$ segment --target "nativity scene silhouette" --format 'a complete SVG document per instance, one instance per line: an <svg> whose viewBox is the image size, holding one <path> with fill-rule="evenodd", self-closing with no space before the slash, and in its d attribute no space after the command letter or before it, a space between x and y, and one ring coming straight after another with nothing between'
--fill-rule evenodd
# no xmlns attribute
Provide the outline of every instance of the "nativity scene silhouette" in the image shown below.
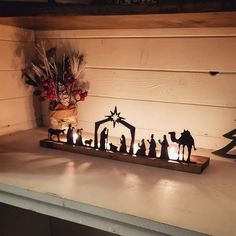
<svg viewBox="0 0 236 236"><path fill-rule="evenodd" d="M138 156L148 158L156 158L169 161L170 157L168 151L169 144L167 140L167 136L164 134L162 142L159 138L158 142L161 147L160 150L160 154L157 158L157 154L156 147L157 149L157 144L154 138L154 134L151 134L151 138L146 140L149 145L148 150L148 154L146 148L145 139L142 139L141 143L138 144L138 149L134 154L134 150L133 146L135 141L135 127L128 123L124 118L120 116L120 112L117 112L117 107L115 107L114 111L110 111L110 115L106 116L106 118L95 123L94 148L100 151L104 151L117 152L125 154L129 154L133 156ZM175 160L179 162L184 162L191 163L190 157L191 159L192 146L196 150L193 138L188 130L184 130L181 135L177 140L175 132L169 132L170 137L171 141L178 144L178 158ZM119 147L111 143L108 144L109 133L109 129L105 126L98 136L98 130L100 125L108 123L106 122L113 122L113 128L115 128L117 124L121 124L130 130L131 141L129 147L129 152L128 148L125 135L123 133L120 138L120 143ZM73 145L93 147L91 145L93 141L92 139L83 141L82 132L83 128L79 129L75 133L75 128L70 124L69 125L66 136L66 143ZM64 132L50 129L50 139L53 134L59 133L63 134ZM188 149L187 158L185 161L185 146ZM77 132L77 137L76 142L73 137ZM59 143L61 138L57 135Z"/></svg>
<svg viewBox="0 0 236 236"><path fill-rule="evenodd" d="M135 127L124 120L126 119L120 116L120 112L117 112L117 108L116 105L114 111L110 111L111 115L106 116L106 118L102 120L95 122L94 142L94 146L97 150L98 146L98 135L97 133L100 126L100 125L104 124L108 122L112 122L113 124L113 128L117 127L116 126L116 124L121 124L127 128L128 129L129 129L131 137L131 141L129 150L129 154L133 155L133 147L135 140ZM120 152L126 153L127 151L126 140L124 135L122 135L120 141L121 145L120 150ZM107 136L100 137L100 146L104 144L103 141L107 139L108 137L108 133ZM104 150L103 147L102 150ZM102 144L101 142L102 139Z"/></svg>
<svg viewBox="0 0 236 236"><path fill-rule="evenodd" d="M196 150L194 140L189 130L184 130L177 139L176 132L169 132L167 137L164 133L162 140L159 138L157 143L153 134L150 135L150 139L142 139L140 143L135 144L135 127L126 121L125 118L120 116L120 112L117 111L117 107L115 106L114 111L110 111L110 115L105 116L105 118L96 122L95 121L94 140L90 139L86 140L83 139L83 128L77 129L77 130L69 124L67 131L50 129L48 131L48 139L42 140L39 142L42 147L52 148L96 156L122 161L145 165L147 165L188 172L193 173L201 173L209 164L209 158L205 157L191 156L192 149ZM109 137L108 123L112 123L114 128L116 128L118 124L123 126L130 132L125 135L120 133L119 144L114 142L108 142L113 137ZM174 146L168 143L168 137L172 143L178 143L178 150L176 151L177 157L172 155L169 151L170 146ZM67 141L62 141L63 137Z"/></svg>

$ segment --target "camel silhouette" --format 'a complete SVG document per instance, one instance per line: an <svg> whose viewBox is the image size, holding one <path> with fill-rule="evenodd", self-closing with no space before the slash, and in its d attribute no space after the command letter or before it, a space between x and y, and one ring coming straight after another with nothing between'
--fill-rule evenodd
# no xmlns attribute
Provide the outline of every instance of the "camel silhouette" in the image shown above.
<svg viewBox="0 0 236 236"><path fill-rule="evenodd" d="M188 164L190 162L190 158L192 149L193 146L195 151L196 150L193 138L188 130L184 130L181 134L180 138L178 139L176 139L176 133L174 132L169 132L170 136L172 142L175 142L179 144L178 155L178 159L176 160L180 161L179 156L181 146L182 144L182 153L183 157L182 161L186 161L184 159L184 150L186 145L188 149L188 156L187 160Z"/></svg>

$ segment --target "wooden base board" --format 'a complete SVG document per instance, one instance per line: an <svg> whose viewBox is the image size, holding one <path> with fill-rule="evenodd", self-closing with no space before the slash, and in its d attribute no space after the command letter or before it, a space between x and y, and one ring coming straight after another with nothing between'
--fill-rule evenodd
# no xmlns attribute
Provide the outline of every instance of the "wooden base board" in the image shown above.
<svg viewBox="0 0 236 236"><path fill-rule="evenodd" d="M150 166L163 168L180 171L199 174L209 165L210 158L206 157L196 156L191 156L191 163L181 162L176 161L172 160L164 160L157 158L150 158L138 156L133 156L126 154L116 152L116 153L108 151L103 151L97 150L91 147L72 145L65 143L61 142L51 141L47 139L43 139L45 140L40 140L40 146L42 147L55 149L59 150L88 155L109 159L138 164Z"/></svg>

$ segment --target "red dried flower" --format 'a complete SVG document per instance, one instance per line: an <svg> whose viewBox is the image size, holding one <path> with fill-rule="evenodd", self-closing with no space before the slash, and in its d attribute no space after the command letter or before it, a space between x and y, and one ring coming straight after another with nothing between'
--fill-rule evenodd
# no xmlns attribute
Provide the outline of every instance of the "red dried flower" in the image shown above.
<svg viewBox="0 0 236 236"><path fill-rule="evenodd" d="M40 79L42 81L46 80L47 79L43 76L41 76Z"/></svg>
<svg viewBox="0 0 236 236"><path fill-rule="evenodd" d="M88 94L88 92L86 91L80 94L80 100L83 101L85 100L85 96L86 98Z"/></svg>

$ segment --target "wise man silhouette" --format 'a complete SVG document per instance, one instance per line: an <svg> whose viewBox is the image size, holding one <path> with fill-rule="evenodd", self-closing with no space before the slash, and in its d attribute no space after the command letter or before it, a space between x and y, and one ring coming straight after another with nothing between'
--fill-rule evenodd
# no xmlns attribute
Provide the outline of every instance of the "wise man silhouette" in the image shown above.
<svg viewBox="0 0 236 236"><path fill-rule="evenodd" d="M160 159L164 159L168 160L169 159L168 150L169 145L165 134L163 137L163 141L159 140L159 142L161 145L161 150Z"/></svg>
<svg viewBox="0 0 236 236"><path fill-rule="evenodd" d="M141 144L138 144L139 148L136 153L136 155L145 156L146 156L146 148L144 139L142 139Z"/></svg>

